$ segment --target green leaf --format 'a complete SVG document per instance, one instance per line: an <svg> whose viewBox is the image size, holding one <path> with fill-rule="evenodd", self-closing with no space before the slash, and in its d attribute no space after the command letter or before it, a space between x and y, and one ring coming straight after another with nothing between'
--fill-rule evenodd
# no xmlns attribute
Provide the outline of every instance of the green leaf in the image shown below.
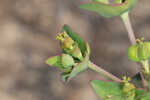
<svg viewBox="0 0 150 100"><path fill-rule="evenodd" d="M114 0L114 3L120 4L118 3L124 3L122 2L123 0ZM124 0L125 1L127 0Z"/></svg>
<svg viewBox="0 0 150 100"><path fill-rule="evenodd" d="M108 97L113 98L109 100L114 100L112 99L117 100L124 100L124 97L122 91L122 85L120 83L112 82L107 82L100 80L94 80L91 82L92 86L99 97L103 100L107 100Z"/></svg>
<svg viewBox="0 0 150 100"><path fill-rule="evenodd" d="M81 8L95 12L96 12L101 15L107 18L109 18L115 16L119 16L126 12L130 11L134 6L137 0L126 0L125 2L118 4L107 4L98 2L94 2L81 5L80 8ZM117 0L116 2L118 2Z"/></svg>
<svg viewBox="0 0 150 100"><path fill-rule="evenodd" d="M61 69L63 69L63 67L61 63L61 57L59 56L55 56L50 58L45 62L48 64L48 65L60 68Z"/></svg>
<svg viewBox="0 0 150 100"><path fill-rule="evenodd" d="M136 93L136 97L137 97L146 93L146 91L142 89L137 89L135 93Z"/></svg>
<svg viewBox="0 0 150 100"><path fill-rule="evenodd" d="M93 2L100 2L108 4L109 2L109 0L93 0Z"/></svg>
<svg viewBox="0 0 150 100"><path fill-rule="evenodd" d="M64 68L70 67L74 65L75 63L74 64L74 59L72 58L73 57L67 54L62 54L62 64Z"/></svg>
<svg viewBox="0 0 150 100"><path fill-rule="evenodd" d="M76 33L71 31L72 30L68 27L70 26L64 25L63 28L64 32L65 30L66 32L78 45L80 49L82 54L85 56L86 48L86 44L84 40Z"/></svg>
<svg viewBox="0 0 150 100"><path fill-rule="evenodd" d="M150 93L148 93L144 95L141 97L142 98L138 100L150 100Z"/></svg>
<svg viewBox="0 0 150 100"><path fill-rule="evenodd" d="M150 92L150 81L148 81L148 88Z"/></svg>
<svg viewBox="0 0 150 100"><path fill-rule="evenodd" d="M142 89L137 89L136 92L135 100L150 100L150 93L149 93Z"/></svg>

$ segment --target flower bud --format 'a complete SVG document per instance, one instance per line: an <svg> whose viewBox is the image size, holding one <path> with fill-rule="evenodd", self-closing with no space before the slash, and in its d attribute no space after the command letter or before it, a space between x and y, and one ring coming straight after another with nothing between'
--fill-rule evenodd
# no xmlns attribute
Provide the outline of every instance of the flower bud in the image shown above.
<svg viewBox="0 0 150 100"><path fill-rule="evenodd" d="M83 58L83 57L81 52L77 44L76 45L75 43L74 48L71 52L70 50L70 53L73 57L78 58L81 62Z"/></svg>
<svg viewBox="0 0 150 100"><path fill-rule="evenodd" d="M55 56L48 59L46 62L48 65L56 67L62 70L64 72L61 75L63 80L66 82L68 82L73 78L79 74L81 72L85 71L88 67L89 58L90 54L90 48L88 44L76 33L71 31L71 29L66 25L64 25L64 26L61 33L55 38L60 40L61 49L62 47L63 51L63 54L59 56Z"/></svg>
<svg viewBox="0 0 150 100"><path fill-rule="evenodd" d="M71 50L73 47L74 41L70 38L72 37L69 37L65 31L61 33L55 38L60 40L62 49L66 49L67 51L67 49Z"/></svg>
<svg viewBox="0 0 150 100"><path fill-rule="evenodd" d="M64 68L72 67L75 63L73 58L71 58L73 57L67 54L62 54L61 58L62 57L61 59L62 63L62 64Z"/></svg>
<svg viewBox="0 0 150 100"><path fill-rule="evenodd" d="M69 54L74 57L80 60L80 62L83 58L80 48L79 48L77 43L70 37L68 35L65 31L64 32L59 34L57 37L57 39L59 39L61 43L61 46L65 53Z"/></svg>
<svg viewBox="0 0 150 100"><path fill-rule="evenodd" d="M125 96L126 96L128 100L134 100L135 94L135 90L136 90L135 86L131 83L128 81L132 80L130 78L125 76L124 78L123 76L123 87L122 91Z"/></svg>

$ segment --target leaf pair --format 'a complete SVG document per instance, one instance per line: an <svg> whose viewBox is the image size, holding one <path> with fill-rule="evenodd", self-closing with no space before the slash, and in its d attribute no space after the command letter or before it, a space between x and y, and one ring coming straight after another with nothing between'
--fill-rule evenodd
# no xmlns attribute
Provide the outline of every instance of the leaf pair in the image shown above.
<svg viewBox="0 0 150 100"><path fill-rule="evenodd" d="M59 55L61 56L56 56L49 58L46 62L48 65L57 67L58 68L62 70L63 70L62 77L62 78L64 81L68 81L70 80L81 72L87 69L88 67L89 57L90 53L90 49L88 43L84 43L86 42L76 33L71 31L71 29L66 25L64 25L64 26L61 33L59 34L57 38L60 40L62 49L63 49L63 54Z"/></svg>
<svg viewBox="0 0 150 100"><path fill-rule="evenodd" d="M93 0L93 2L91 3L84 4L80 5L80 9L81 8L91 11L95 12L107 18L109 18L115 16L120 16L125 13L130 11L134 6L137 0L114 0L114 4L109 4L109 0Z"/></svg>
<svg viewBox="0 0 150 100"><path fill-rule="evenodd" d="M112 82L107 82L100 80L94 80L91 82L92 86L99 97L103 100L129 100L129 99L127 99L124 95L122 91L123 85L122 87L122 83ZM135 97L134 99L130 99L132 100L150 100L150 93L149 93L144 90L140 89L136 89L135 93Z"/></svg>

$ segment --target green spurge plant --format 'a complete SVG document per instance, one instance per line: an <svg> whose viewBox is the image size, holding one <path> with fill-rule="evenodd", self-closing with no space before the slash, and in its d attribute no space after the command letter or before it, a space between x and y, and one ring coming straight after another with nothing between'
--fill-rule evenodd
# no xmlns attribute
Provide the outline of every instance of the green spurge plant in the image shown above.
<svg viewBox="0 0 150 100"><path fill-rule="evenodd" d="M49 58L46 62L48 65L56 67L61 70L62 70L62 75L61 73L62 78L65 82L69 82L69 81L80 73L84 71L89 68L90 69L95 71L99 73L112 81L107 82L102 80L93 80L92 79L91 84L93 88L96 92L99 97L103 100L150 100L150 69L149 65L150 53L150 42L144 40L144 38L138 39L136 39L130 23L129 15L128 15L138 0L114 0L110 2L109 0L93 0L92 2L80 5L80 8L94 12L95 12L104 17L109 18L117 16L120 16L128 32L128 34L131 44L128 49L127 51L128 55L128 57L131 61L136 62L141 64L141 71L136 75L132 78L125 76L123 76L122 80L101 68L90 61L90 48L89 44L80 37L77 33L72 31L68 25L64 25L61 31L56 38L56 39L60 41L60 45L62 49L62 54Z"/></svg>

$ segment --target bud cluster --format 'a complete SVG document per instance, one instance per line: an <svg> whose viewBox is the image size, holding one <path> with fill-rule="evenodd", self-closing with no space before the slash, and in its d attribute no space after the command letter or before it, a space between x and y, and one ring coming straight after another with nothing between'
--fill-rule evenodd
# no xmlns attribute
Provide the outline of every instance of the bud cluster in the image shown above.
<svg viewBox="0 0 150 100"><path fill-rule="evenodd" d="M87 69L88 68L89 56L90 51L89 49L89 45L82 40L82 39L79 35L74 32L72 32L68 26L64 25L63 29L56 38L56 39L60 41L60 45L63 51L63 53L59 56L55 56L48 59L46 63L50 65L50 66L54 66L62 70L63 70L62 77L62 78L64 81L68 81L70 80L81 72Z"/></svg>
<svg viewBox="0 0 150 100"><path fill-rule="evenodd" d="M124 95L126 96L127 100L134 100L135 96L136 87L135 89L135 87L132 83L128 82L132 80L130 79L132 78L124 76L123 79L123 86L122 90Z"/></svg>

